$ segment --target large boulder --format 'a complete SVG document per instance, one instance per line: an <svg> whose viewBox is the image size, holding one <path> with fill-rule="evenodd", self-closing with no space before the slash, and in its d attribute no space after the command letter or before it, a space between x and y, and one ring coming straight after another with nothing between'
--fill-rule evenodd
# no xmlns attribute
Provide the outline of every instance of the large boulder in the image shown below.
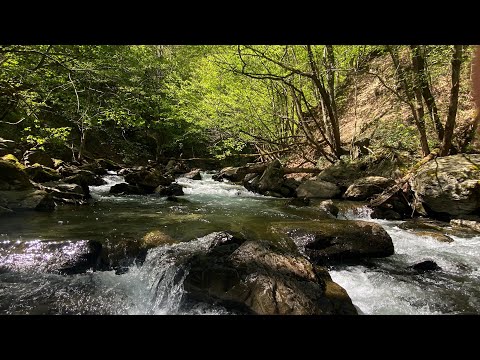
<svg viewBox="0 0 480 360"><path fill-rule="evenodd" d="M393 179L377 176L369 176L357 180L351 185L347 189L343 196L346 199L351 200L362 201L366 200L376 194L378 194L395 183Z"/></svg>
<svg viewBox="0 0 480 360"><path fill-rule="evenodd" d="M83 187L104 185L107 183L99 176L90 171L86 170L75 170L74 174L63 179L63 182L77 184Z"/></svg>
<svg viewBox="0 0 480 360"><path fill-rule="evenodd" d="M480 206L480 154L459 154L450 156L437 158L424 164L419 168L410 182L411 188L415 194L416 199L423 204L426 211L434 214L446 214L450 216L466 215L479 210Z"/></svg>
<svg viewBox="0 0 480 360"><path fill-rule="evenodd" d="M20 166L11 161L0 159L0 190L21 190L33 188L27 175Z"/></svg>
<svg viewBox="0 0 480 360"><path fill-rule="evenodd" d="M27 174L33 181L41 183L46 182L58 180L61 178L61 175L55 170L51 168L35 163L37 164L25 167L25 171Z"/></svg>
<svg viewBox="0 0 480 360"><path fill-rule="evenodd" d="M44 190L51 194L53 198L56 203L72 204L77 205L85 204L90 195L88 187L83 187L77 184L72 183L72 184L60 182L61 181L53 181L44 183L39 187Z"/></svg>
<svg viewBox="0 0 480 360"><path fill-rule="evenodd" d="M90 171L97 175L106 175L107 173L107 169L103 168L99 163L95 162L90 162L92 163L89 163L79 166L79 169Z"/></svg>
<svg viewBox="0 0 480 360"><path fill-rule="evenodd" d="M50 211L55 209L55 203L53 197L47 191L43 190L27 189L29 190L5 191L0 191L0 198L3 198L4 202L6 202L8 208L15 210L27 210Z"/></svg>
<svg viewBox="0 0 480 360"><path fill-rule="evenodd" d="M358 314L345 290L326 277L323 272L320 277L313 265L304 257L299 254L286 251L269 242L259 241L248 241L229 234L219 233L220 240L212 243L210 249L204 254L197 254L188 261L188 274L183 282L187 298L219 304L232 311L243 313L271 315L276 314L302 314L306 315L335 314Z"/></svg>
<svg viewBox="0 0 480 360"><path fill-rule="evenodd" d="M304 198L320 198L329 199L337 197L340 193L340 188L333 183L321 180L315 179L317 180L307 180L301 184L297 187L296 192L297 197Z"/></svg>
<svg viewBox="0 0 480 360"><path fill-rule="evenodd" d="M96 159L95 162L102 168L109 171L114 171L122 169L120 168L122 167L111 160L105 159Z"/></svg>
<svg viewBox="0 0 480 360"><path fill-rule="evenodd" d="M125 176L125 181L130 184L139 186L149 193L153 193L155 189L160 185L167 186L171 184L174 180L173 176L169 175L164 175L158 170L151 170L144 169L130 173Z"/></svg>
<svg viewBox="0 0 480 360"><path fill-rule="evenodd" d="M342 263L342 262L353 263L366 258L373 258L391 256L394 252L394 246L391 238L385 230L378 224L371 222L356 220L357 221L349 220L342 221L330 220L324 220L320 221L305 221L291 222L284 224L273 225L273 231L282 236L283 234L295 242L298 247L309 256L312 261L319 264Z"/></svg>
<svg viewBox="0 0 480 360"><path fill-rule="evenodd" d="M1 268L17 271L27 271L48 272L66 274L71 274L82 273L90 269L96 269L99 264L102 246L99 242L90 240L70 241L45 241L35 240L22 242L16 241L6 241L0 242L0 256L2 260Z"/></svg>
<svg viewBox="0 0 480 360"><path fill-rule="evenodd" d="M54 163L52 159L45 151L38 149L33 149L25 152L23 156L23 160L26 166L35 164L36 163L47 167L52 168L54 167Z"/></svg>

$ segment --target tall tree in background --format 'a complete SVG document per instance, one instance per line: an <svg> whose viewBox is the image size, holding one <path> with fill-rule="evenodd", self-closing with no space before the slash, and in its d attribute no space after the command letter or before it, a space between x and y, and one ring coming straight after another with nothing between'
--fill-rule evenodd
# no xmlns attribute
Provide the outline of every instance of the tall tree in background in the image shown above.
<svg viewBox="0 0 480 360"><path fill-rule="evenodd" d="M449 154L452 142L452 138L455 127L456 121L456 117L458 105L458 97L460 85L460 74L462 55L463 45L454 45L453 48L454 48L451 63L451 86L449 106L448 111L448 115L445 126L445 133L440 153L441 156L445 156Z"/></svg>

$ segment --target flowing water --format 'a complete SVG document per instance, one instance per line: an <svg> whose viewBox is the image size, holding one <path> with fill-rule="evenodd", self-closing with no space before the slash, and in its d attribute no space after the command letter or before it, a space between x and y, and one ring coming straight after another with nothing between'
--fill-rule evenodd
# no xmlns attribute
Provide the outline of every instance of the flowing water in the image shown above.
<svg viewBox="0 0 480 360"><path fill-rule="evenodd" d="M197 181L181 178L176 181L184 187L184 201L170 203L165 197L132 195L110 195L108 191L112 185L123 182L123 178L112 173L104 177L108 184L90 188L93 198L89 206L59 206L53 213L27 212L3 216L0 220L0 314L228 314L225 308L202 303L186 303L183 299L183 281L189 270L182 265L182 259L207 249L217 231L240 231L249 236L275 241L270 231L270 224L302 220L313 220L326 216L314 207L296 208L285 204L287 200L267 197L252 193L241 186L213 181L210 174L202 173L202 179ZM333 279L347 290L357 308L364 314L447 314L480 313L480 236L452 236L454 243L441 243L431 238L416 236L410 231L399 228L400 221L370 220L380 223L392 237L396 253L387 259L376 259L360 266L337 266L329 269ZM107 247L123 242L127 243L136 241L152 231L160 231L176 240L175 244L163 245L149 250L143 264L130 264L128 270L121 273L113 271L89 271L80 274L62 275L48 270L57 253L45 253L46 246L59 241L69 241L64 251L74 253L82 240L97 240ZM411 265L427 259L434 260L443 270L420 274L408 269ZM367 209L346 207L338 219L370 219Z"/></svg>

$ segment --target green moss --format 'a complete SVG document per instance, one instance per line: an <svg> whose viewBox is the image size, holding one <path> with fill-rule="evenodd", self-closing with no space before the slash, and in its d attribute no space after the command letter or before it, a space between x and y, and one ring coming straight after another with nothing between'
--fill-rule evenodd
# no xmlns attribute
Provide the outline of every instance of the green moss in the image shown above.
<svg viewBox="0 0 480 360"><path fill-rule="evenodd" d="M25 168L25 166L21 163L19 161L13 154L6 154L8 155L4 155L1 159L9 162L12 163L18 168L22 170L26 169Z"/></svg>

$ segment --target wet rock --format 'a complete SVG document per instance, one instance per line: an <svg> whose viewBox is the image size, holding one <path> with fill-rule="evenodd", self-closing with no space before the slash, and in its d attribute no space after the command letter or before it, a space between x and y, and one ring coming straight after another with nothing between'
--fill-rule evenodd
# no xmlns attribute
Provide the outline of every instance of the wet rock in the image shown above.
<svg viewBox="0 0 480 360"><path fill-rule="evenodd" d="M144 189L140 188L137 186L126 183L119 183L121 184L116 184L111 187L109 191L109 193L113 194L134 195L145 195L146 193Z"/></svg>
<svg viewBox="0 0 480 360"><path fill-rule="evenodd" d="M0 216L6 214L13 213L13 210L10 209L6 207L0 206Z"/></svg>
<svg viewBox="0 0 480 360"><path fill-rule="evenodd" d="M391 238L385 230L378 224L371 222L356 220L347 220L343 221L329 220L323 220L321 221L298 221L285 224L273 225L273 231L281 236L286 236L295 242L298 247L308 255L311 260L318 264L341 263L354 263L366 258L373 258L391 256L394 252L394 246Z"/></svg>
<svg viewBox="0 0 480 360"><path fill-rule="evenodd" d="M107 173L107 169L103 168L99 163L95 162L93 162L79 166L79 169L84 170L90 171L96 175L106 175Z"/></svg>
<svg viewBox="0 0 480 360"><path fill-rule="evenodd" d="M454 241L450 236L437 232L431 231L414 231L415 235L422 237L429 237L434 239L440 242L443 242L450 243Z"/></svg>
<svg viewBox="0 0 480 360"><path fill-rule="evenodd" d="M469 229L478 232L480 232L480 223L479 221L464 219L452 219L450 222L451 225L455 227Z"/></svg>
<svg viewBox="0 0 480 360"><path fill-rule="evenodd" d="M387 209L379 207L375 207L372 212L371 214L371 218L375 219L396 220L401 220L402 216L397 212L391 209Z"/></svg>
<svg viewBox="0 0 480 360"><path fill-rule="evenodd" d="M130 173L125 176L125 181L130 184L138 186L142 188L148 193L153 193L155 189L160 185L167 186L171 184L174 180L173 176L164 175L158 170L148 170L144 169Z"/></svg>
<svg viewBox="0 0 480 360"><path fill-rule="evenodd" d="M20 166L11 161L7 160L0 159L0 190L21 190L28 189L33 187L27 175Z"/></svg>
<svg viewBox="0 0 480 360"><path fill-rule="evenodd" d="M252 173L250 173L246 175L245 176L242 183L243 185L247 190L255 192L258 187L258 185L260 178L260 174Z"/></svg>
<svg viewBox="0 0 480 360"><path fill-rule="evenodd" d="M161 196L179 196L184 195L183 188L180 184L174 183L171 184L167 186L159 185L154 191L155 193L160 195Z"/></svg>
<svg viewBox="0 0 480 360"><path fill-rule="evenodd" d="M187 297L202 301L206 301L220 304L228 309L242 313L273 315L274 314L353 314L357 313L346 293L332 291L332 282L318 276L310 262L301 255L292 253L286 252L270 243L259 241L245 241L240 244L228 240L225 244L221 242L212 248L205 254L196 255L188 261L189 272L184 282L184 287Z"/></svg>
<svg viewBox="0 0 480 360"><path fill-rule="evenodd" d="M189 169L185 162L183 161L174 160L170 160L165 167L167 172L170 174L181 174L185 173L189 171Z"/></svg>
<svg viewBox="0 0 480 360"><path fill-rule="evenodd" d="M328 182L320 180L306 180L304 183L300 184L296 190L297 197L316 198L321 198L328 199L337 197L340 193L340 189L333 183Z"/></svg>
<svg viewBox="0 0 480 360"><path fill-rule="evenodd" d="M329 213L336 217L337 217L339 212L339 208L334 204L332 200L325 200L320 203L319 206L322 210L324 210Z"/></svg>
<svg viewBox="0 0 480 360"><path fill-rule="evenodd" d="M28 189L30 190L14 191L0 191L0 198L2 198L7 202L7 207L13 210L27 210L50 211L55 209L55 203L53 197L47 192L43 190Z"/></svg>
<svg viewBox="0 0 480 360"><path fill-rule="evenodd" d="M33 164L35 165L25 167L25 171L30 178L34 181L40 183L58 180L62 177L56 170L39 164Z"/></svg>
<svg viewBox="0 0 480 360"><path fill-rule="evenodd" d="M310 205L310 199L306 198L292 198L286 202L286 205L296 206L297 207L301 207Z"/></svg>
<svg viewBox="0 0 480 360"><path fill-rule="evenodd" d="M173 195L168 195L170 196L167 196L166 200L171 202L182 203L191 203L187 199L179 198L178 197Z"/></svg>
<svg viewBox="0 0 480 360"><path fill-rule="evenodd" d="M176 242L178 241L174 239L167 234L159 230L155 230L149 232L143 236L141 246L143 248L149 249L150 248L166 244L171 244Z"/></svg>
<svg viewBox="0 0 480 360"><path fill-rule="evenodd" d="M49 272L65 274L73 274L82 273L90 269L94 270L99 266L100 256L102 250L102 246L99 242L90 240L68 241L41 241L40 240L23 242L13 241L4 241L0 243L0 268L4 268L15 271L28 271Z"/></svg>
<svg viewBox="0 0 480 360"><path fill-rule="evenodd" d="M366 200L376 194L378 194L395 183L393 179L386 178L378 176L369 176L355 180L353 184L349 186L346 192L344 193L343 198L350 200L362 201Z"/></svg>
<svg viewBox="0 0 480 360"><path fill-rule="evenodd" d="M79 205L85 204L90 195L88 187L85 188L77 184L70 184L57 181L45 183L39 186L40 189L46 191L51 194L55 202L59 203ZM87 190L87 192L84 191Z"/></svg>
<svg viewBox="0 0 480 360"><path fill-rule="evenodd" d="M96 159L95 162L102 168L109 171L116 171L121 169L121 166L117 164L111 160L105 159Z"/></svg>
<svg viewBox="0 0 480 360"><path fill-rule="evenodd" d="M199 169L196 169L184 174L183 177L193 180L201 180L202 178Z"/></svg>
<svg viewBox="0 0 480 360"><path fill-rule="evenodd" d="M411 268L419 272L436 271L441 269L435 262L430 260L426 260L411 266Z"/></svg>
<svg viewBox="0 0 480 360"><path fill-rule="evenodd" d="M54 167L54 163L52 159L45 151L37 149L33 149L25 152L23 156L23 160L26 166L32 165L36 163L45 166L49 168L53 168Z"/></svg>
<svg viewBox="0 0 480 360"><path fill-rule="evenodd" d="M261 176L259 180L257 188L258 188L258 192L263 193L267 191L281 193L281 189L284 182L284 176L282 167L280 161L276 160L269 164Z"/></svg>
<svg viewBox="0 0 480 360"><path fill-rule="evenodd" d="M77 170L74 175L66 177L62 181L66 183L72 183L77 184L83 187L105 185L106 183L101 177L88 170Z"/></svg>
<svg viewBox="0 0 480 360"><path fill-rule="evenodd" d="M420 167L410 182L411 187L415 194L415 196L424 206L425 210L433 215L440 213L446 214L452 216L456 216L469 214L477 210L480 206L480 154L459 154L434 159Z"/></svg>

